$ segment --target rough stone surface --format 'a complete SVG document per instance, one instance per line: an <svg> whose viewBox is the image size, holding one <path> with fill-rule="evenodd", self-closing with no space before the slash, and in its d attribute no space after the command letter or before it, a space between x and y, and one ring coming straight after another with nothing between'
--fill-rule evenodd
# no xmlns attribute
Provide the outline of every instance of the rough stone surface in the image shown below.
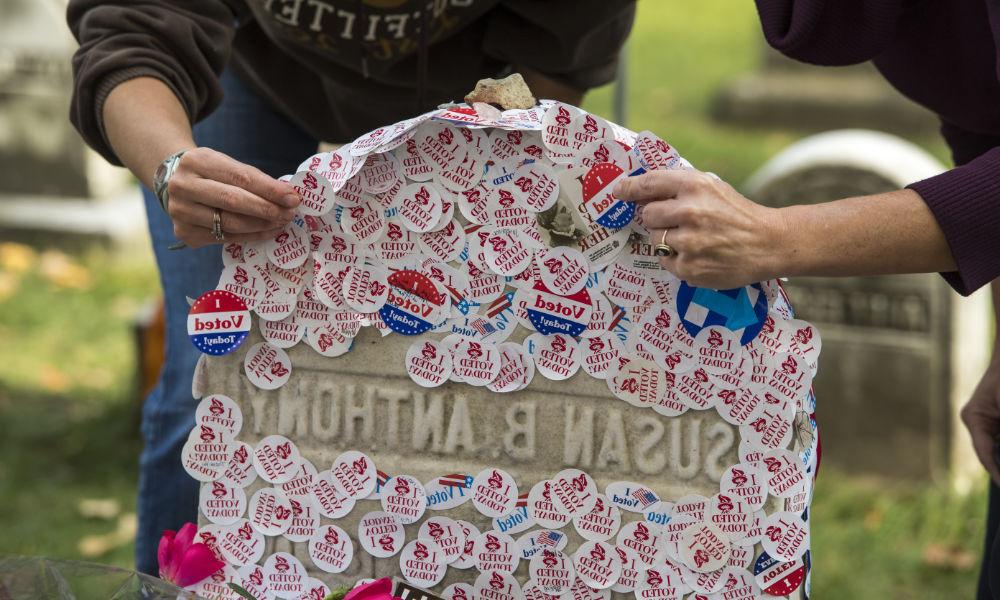
<svg viewBox="0 0 1000 600"><path fill-rule="evenodd" d="M854 473L920 480L936 478L962 482L978 470L967 437L957 420L957 410L971 392L986 357L988 313L983 295L968 299L959 298L938 275L827 278L798 277L785 284L798 316L819 326L823 339L823 356L814 387L820 402L817 414L823 428L823 462ZM915 146L891 136L874 132L848 131L817 135L789 147L754 175L744 188L750 198L771 206L814 203L840 198L886 192L941 171L943 167Z"/></svg>
<svg viewBox="0 0 1000 600"><path fill-rule="evenodd" d="M499 80L487 78L478 81L473 91L466 95L465 101L470 104L478 102L499 105L503 110L516 109L527 109L533 107L537 102L523 78L519 73L515 73Z"/></svg>

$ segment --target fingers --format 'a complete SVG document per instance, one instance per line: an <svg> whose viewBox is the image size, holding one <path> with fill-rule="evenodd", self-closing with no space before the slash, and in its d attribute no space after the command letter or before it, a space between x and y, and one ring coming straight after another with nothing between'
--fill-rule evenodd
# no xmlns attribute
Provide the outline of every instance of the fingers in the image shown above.
<svg viewBox="0 0 1000 600"><path fill-rule="evenodd" d="M274 179L256 168L239 162L225 154L206 148L198 148L185 154L182 160L181 166L190 166L193 172L205 178L226 184L247 191L259 198L287 209L294 209L302 201L291 184Z"/></svg>
<svg viewBox="0 0 1000 600"><path fill-rule="evenodd" d="M278 234L283 228L278 228L250 233L225 234L225 240L217 240L210 229L183 222L175 222L174 229L175 237L191 248L197 248L212 244L235 242L240 243L259 241L271 238Z"/></svg>
<svg viewBox="0 0 1000 600"><path fill-rule="evenodd" d="M214 223L214 209L208 206L183 199L174 199L168 206L170 216L176 222L181 222L211 230ZM269 221L235 213L222 211L220 215L223 232L227 235L268 231L280 226L280 224Z"/></svg>
<svg viewBox="0 0 1000 600"><path fill-rule="evenodd" d="M976 399L974 398L961 410L961 418L970 434L974 450L979 460L995 483L1000 484L1000 466L997 465L995 457L996 428L989 417L980 413L976 408Z"/></svg>
<svg viewBox="0 0 1000 600"><path fill-rule="evenodd" d="M692 206L696 201L684 200L669 200L665 201L652 201L643 207L643 224L649 229L669 229L692 224L691 217L698 207Z"/></svg>
<svg viewBox="0 0 1000 600"><path fill-rule="evenodd" d="M263 198L245 189L226 183L188 174L182 177L175 176L170 179L168 186L168 193L172 203L175 197L212 208L218 208L226 212L252 217L278 225L288 224L294 216L294 209L282 207Z"/></svg>
<svg viewBox="0 0 1000 600"><path fill-rule="evenodd" d="M625 178L617 184L613 193L615 197L630 201L643 203L659 200L667 200L676 198L688 190L696 190L714 185L717 179L699 171L690 169L678 169L676 170L667 170L651 171L638 176Z"/></svg>

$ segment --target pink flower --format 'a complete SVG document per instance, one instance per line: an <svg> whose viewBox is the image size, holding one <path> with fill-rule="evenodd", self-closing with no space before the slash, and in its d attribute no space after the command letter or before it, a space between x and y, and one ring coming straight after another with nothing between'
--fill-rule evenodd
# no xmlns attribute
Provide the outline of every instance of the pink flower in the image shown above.
<svg viewBox="0 0 1000 600"><path fill-rule="evenodd" d="M343 600L395 600L391 592L392 588L392 582L390 578L383 578L354 588L346 594Z"/></svg>
<svg viewBox="0 0 1000 600"><path fill-rule="evenodd" d="M217 557L209 547L202 543L192 543L198 527L192 523L187 523L177 532L166 530L160 540L158 550L159 574L160 578L183 588L199 583L217 571L224 567L225 563Z"/></svg>

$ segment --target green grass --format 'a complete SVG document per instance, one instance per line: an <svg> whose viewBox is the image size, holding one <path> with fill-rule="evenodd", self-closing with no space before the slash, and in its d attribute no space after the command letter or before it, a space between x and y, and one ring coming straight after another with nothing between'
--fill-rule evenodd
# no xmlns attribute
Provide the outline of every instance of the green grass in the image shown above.
<svg viewBox="0 0 1000 600"><path fill-rule="evenodd" d="M0 251L0 427L0 554L33 554L94 560L131 567L132 545L126 543L101 556L83 558L77 546L83 537L111 533L117 521L81 518L77 502L84 497L118 500L124 513L133 512L138 442L130 320L143 301L160 293L151 263L95 253L80 258L81 270L55 256L29 258L31 267L21 274L23 263ZM814 598L952 599L973 597L985 502L983 487L963 496L933 487L917 487L858 480L827 470L821 474L812 511ZM724 82L755 66L761 47L753 3L715 0L694 3L677 0L641 0L638 23L630 45L630 128L652 130L668 140L699 168L712 171L738 185L771 156L803 135L797 132L747 129L714 123L706 113L712 95ZM591 93L586 107L610 117L610 88ZM940 141L916 139L939 157L945 159ZM48 276L34 273L44 262Z"/></svg>
<svg viewBox="0 0 1000 600"><path fill-rule="evenodd" d="M81 517L77 503L84 498L109 499L120 502L123 514L133 512L137 456L140 448L137 431L138 416L134 390L134 358L130 322L143 301L160 293L154 270L149 261L121 263L100 252L89 255L77 266L64 264L59 254L49 253L46 258L30 257L27 271L0 268L9 297L0 301L0 507L0 554L39 554L55 557L82 558L77 545L86 536L110 534L117 526L117 520L92 520ZM132 546L126 543L98 559L122 566L131 566ZM14 246L1 246L0 257L9 257ZM47 277L35 271L41 267L51 274Z"/></svg>

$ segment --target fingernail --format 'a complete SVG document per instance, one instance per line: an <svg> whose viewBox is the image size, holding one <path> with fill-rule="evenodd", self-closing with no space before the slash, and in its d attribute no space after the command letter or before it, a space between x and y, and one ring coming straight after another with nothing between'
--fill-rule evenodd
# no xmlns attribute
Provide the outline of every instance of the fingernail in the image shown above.
<svg viewBox="0 0 1000 600"><path fill-rule="evenodd" d="M285 205L293 208L298 206L301 202L301 197L297 194L294 193L285 195L282 199Z"/></svg>
<svg viewBox="0 0 1000 600"><path fill-rule="evenodd" d="M625 191L625 187L624 182L618 182L615 186L612 192L613 196L617 197L621 197Z"/></svg>

